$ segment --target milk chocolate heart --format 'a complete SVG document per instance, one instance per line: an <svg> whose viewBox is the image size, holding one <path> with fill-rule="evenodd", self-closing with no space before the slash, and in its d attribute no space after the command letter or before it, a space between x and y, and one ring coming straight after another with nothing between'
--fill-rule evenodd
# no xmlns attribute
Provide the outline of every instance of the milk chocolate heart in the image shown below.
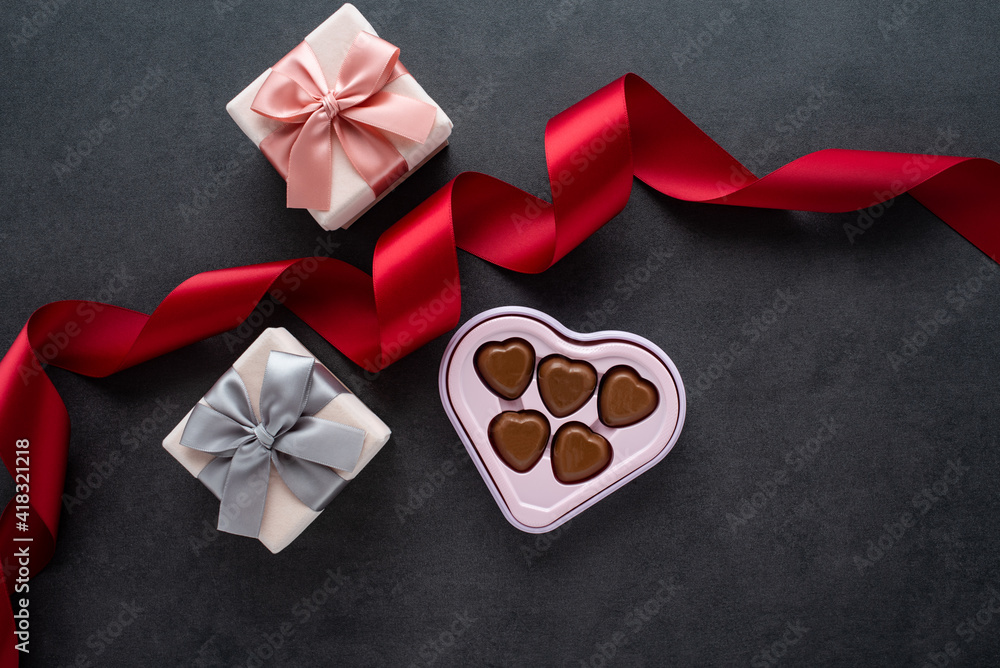
<svg viewBox="0 0 1000 668"><path fill-rule="evenodd" d="M643 378L631 367L620 365L610 369L602 378L598 399L598 410L601 421L606 425L612 427L630 426L648 417L655 409L659 401L658 393L654 385Z"/></svg>
<svg viewBox="0 0 1000 668"><path fill-rule="evenodd" d="M554 475L559 481L569 484L582 482L593 477L605 469L612 459L612 449L610 443L602 436L594 432L584 424L577 422L568 422L557 431L553 444L552 455L552 463Z"/></svg>
<svg viewBox="0 0 1000 668"><path fill-rule="evenodd" d="M597 383L597 374L593 366L586 362L571 360L561 355L548 355L538 366L538 385L539 393L545 406L553 416L559 418L568 416L584 406L593 393Z"/></svg>
<svg viewBox="0 0 1000 668"><path fill-rule="evenodd" d="M533 410L523 410L521 411L506 411L496 416L490 423L488 433L489 439L497 453L509 467L519 472L525 472L534 467L542 456L549 439L550 429L548 421L540 412Z"/></svg>
<svg viewBox="0 0 1000 668"><path fill-rule="evenodd" d="M535 362L534 350L528 342L520 338L510 338L500 343L494 342L486 343L479 348L475 357L476 368L483 381L497 394L505 399L512 400L521 396L530 383Z"/></svg>

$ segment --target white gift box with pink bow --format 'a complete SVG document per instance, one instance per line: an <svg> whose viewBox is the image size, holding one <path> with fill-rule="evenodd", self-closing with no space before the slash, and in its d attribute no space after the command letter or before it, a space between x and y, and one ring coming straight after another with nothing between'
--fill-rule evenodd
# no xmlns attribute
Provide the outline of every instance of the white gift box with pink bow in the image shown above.
<svg viewBox="0 0 1000 668"><path fill-rule="evenodd" d="M347 227L446 145L453 123L401 63L398 49L381 38L353 5L345 4L286 56L242 91L227 105L228 113L287 181L287 206L306 209L325 230Z"/></svg>

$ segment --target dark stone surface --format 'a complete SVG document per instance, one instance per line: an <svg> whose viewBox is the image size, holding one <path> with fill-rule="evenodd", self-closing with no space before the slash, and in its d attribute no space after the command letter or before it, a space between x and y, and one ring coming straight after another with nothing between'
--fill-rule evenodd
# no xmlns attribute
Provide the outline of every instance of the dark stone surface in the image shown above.
<svg viewBox="0 0 1000 668"><path fill-rule="evenodd" d="M1000 275L984 256L910 198L903 197L851 244L842 227L858 216L736 209L672 201L637 183L626 211L543 276L518 276L462 254L463 320L488 307L517 303L545 310L572 328L600 325L637 332L663 346L692 386L736 340L747 350L690 402L686 428L675 450L663 463L545 540L522 534L505 523L438 403L435 372L447 338L442 337L371 381L294 317L281 311L266 324L287 326L393 428L391 443L323 516L281 555L229 534L196 545L216 514L217 501L160 447L159 440L238 355L219 336L103 381L51 372L74 420L66 493L118 451L122 463L63 518L56 558L31 585L32 652L26 666L253 665L320 666L550 666L611 665L774 665L760 653L774 644L788 665L996 665L1000 650L1000 566L998 411ZM958 136L946 152L1000 159L998 5L853 0L837 3L733 1L649 2L357 3L381 33L402 48L405 64L457 122L451 146L347 232L323 233L304 212L283 209L284 184L225 113L224 103L337 8L336 2L238 0L156 3L11 0L1 7L0 164L1 339L7 346L36 306L63 298L100 298L149 312L174 285L198 271L311 254L320 239L336 242L335 255L367 269L380 232L462 170L483 170L543 196L546 190L542 133L546 119L629 70L641 74L735 156L763 174L802 154L828 147L924 152L950 127ZM896 369L888 357L941 309L951 317ZM55 164L92 131L101 142L68 173ZM888 529L897 533L880 559L859 573L858 561ZM829 419L838 433L805 458L797 454ZM775 491L744 524L731 521L761 488ZM794 296L788 311L763 326L779 290ZM108 645L100 635L115 632L125 604L142 610ZM399 511L428 482L435 492L411 515ZM966 298L954 297L985 265L990 278ZM134 108L120 99L145 81L150 91ZM951 462L961 462L962 475L935 493ZM914 526L892 528L908 512ZM162 421L157 401L174 406ZM134 444L130 430L150 429Z"/></svg>

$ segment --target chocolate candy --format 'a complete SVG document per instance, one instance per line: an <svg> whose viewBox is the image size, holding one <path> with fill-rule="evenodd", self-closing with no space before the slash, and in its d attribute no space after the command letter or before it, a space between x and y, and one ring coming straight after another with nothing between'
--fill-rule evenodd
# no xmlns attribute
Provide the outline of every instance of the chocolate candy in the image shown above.
<svg viewBox="0 0 1000 668"><path fill-rule="evenodd" d="M443 406L503 514L515 527L533 534L553 530L661 461L676 443L684 421L686 406L681 376L667 355L652 342L624 331L575 333L540 311L512 306L494 309L474 316L458 330L445 350L439 373L439 389Z"/></svg>
<svg viewBox="0 0 1000 668"><path fill-rule="evenodd" d="M534 410L524 410L520 411L505 411L493 418L488 429L489 439L498 454L509 467L519 472L524 472L533 468L541 458L549 439L550 431L549 421L539 412Z"/></svg>
<svg viewBox="0 0 1000 668"><path fill-rule="evenodd" d="M590 400L598 386L598 373L589 362L571 359L558 353L543 358L537 369L538 393L551 418L563 418L580 411ZM493 418L488 428L489 440L500 457L511 469L522 473L531 470L543 456L551 431L549 419L537 410L503 411ZM621 427L633 425L651 415L660 401L656 388L629 366L618 365L609 369L600 380L597 409L600 422L609 427ZM562 483L573 484L588 480L604 470L613 459L613 450L609 440L582 423L574 421L560 427L553 441L551 459L554 476ZM535 351L526 340L514 337L500 342L487 342L480 346L475 355L475 366L482 381L498 395L509 400L519 398L530 384L534 369Z"/></svg>
<svg viewBox="0 0 1000 668"><path fill-rule="evenodd" d="M598 400L598 410L601 421L606 425L612 427L630 426L648 417L655 409L659 401L658 392L653 384L643 379L630 367L620 365L608 370L602 377Z"/></svg>
<svg viewBox="0 0 1000 668"><path fill-rule="evenodd" d="M569 422L560 427L556 434L553 444L551 461L554 475L560 482L571 484L583 482L595 476L602 471L610 464L612 457L612 449L609 441L580 422Z"/></svg>
<svg viewBox="0 0 1000 668"><path fill-rule="evenodd" d="M520 397L530 383L535 363L535 353L530 344L519 338L510 338L500 343L492 342L482 345L477 351L475 357L475 366L480 377L488 387L501 397L510 400Z"/></svg>
<svg viewBox="0 0 1000 668"><path fill-rule="evenodd" d="M583 361L571 360L561 355L555 354L544 358L538 367L538 387L541 398L549 412L556 418L566 417L577 411L587 403L597 384L597 373L592 365Z"/></svg>

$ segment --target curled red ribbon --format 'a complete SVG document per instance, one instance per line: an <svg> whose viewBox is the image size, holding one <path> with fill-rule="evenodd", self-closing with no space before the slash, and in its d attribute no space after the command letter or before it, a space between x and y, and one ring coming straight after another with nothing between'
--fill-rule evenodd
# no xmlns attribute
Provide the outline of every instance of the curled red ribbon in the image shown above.
<svg viewBox="0 0 1000 668"><path fill-rule="evenodd" d="M990 202L992 185L1000 183L1000 164L984 159L841 150L820 151L799 159L758 180L641 78L630 73L552 118L546 128L545 145L553 199L551 204L490 176L463 172L382 235L375 249L372 277L338 259L307 258L208 272L192 277L173 290L151 315L89 301L64 301L46 305L33 314L0 364L0 454L12 475L27 467L31 494L22 525L15 496L0 518L0 555L8 594L50 560L57 533L69 435L69 418L58 394L43 370L39 360L88 376L103 377L209 336L225 332L248 316L263 296L270 292L348 357L371 371L382 368L457 325L461 311L456 246L510 270L527 273L543 272L624 208L635 176L662 193L683 200L758 207L837 212L857 210L906 191L993 259L1000 253L1000 226ZM6 608L0 619L4 665L16 663L14 612ZM21 576L18 549L30 544L31 560ZM22 467L17 457L27 452L31 464ZM31 444L24 450L15 445L24 438Z"/></svg>

